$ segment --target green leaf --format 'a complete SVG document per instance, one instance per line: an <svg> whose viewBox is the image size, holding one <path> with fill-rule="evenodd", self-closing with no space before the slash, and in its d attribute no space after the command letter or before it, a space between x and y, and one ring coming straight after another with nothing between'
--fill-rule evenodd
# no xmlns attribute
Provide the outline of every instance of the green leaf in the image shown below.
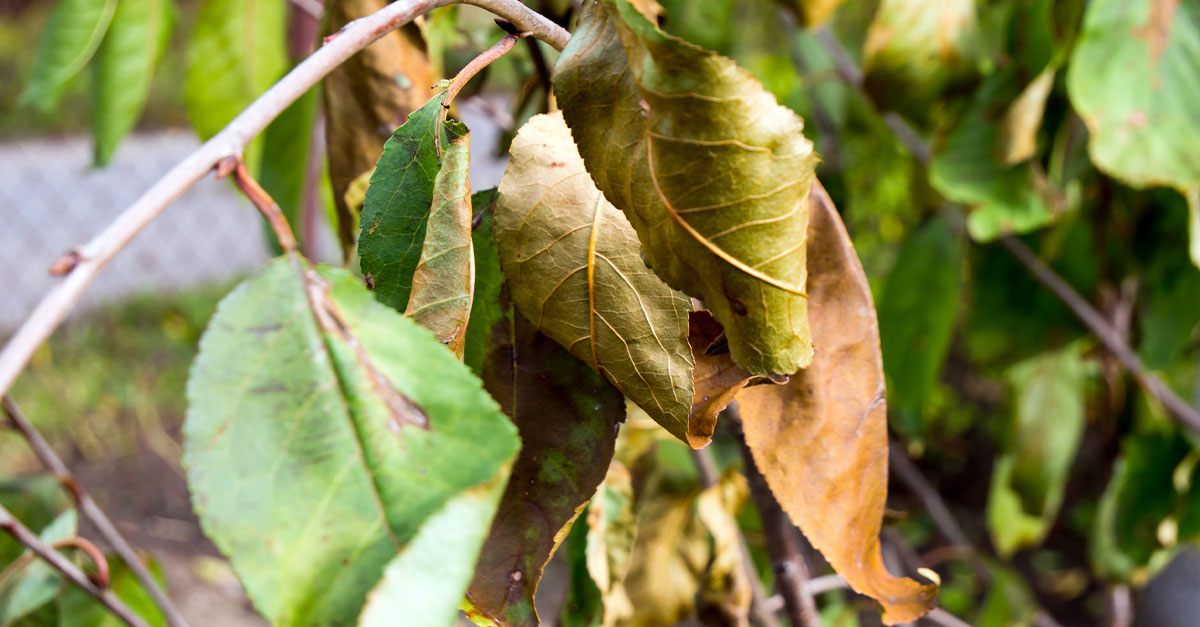
<svg viewBox="0 0 1200 627"><path fill-rule="evenodd" d="M543 570L579 512L592 497L605 475L613 456L618 427L625 417L624 397L604 379L549 338L537 332L525 317L515 314L511 343L491 351L483 372L486 387L518 427L523 445L481 555L468 596L475 611L504 626L531 626L541 624L533 601Z"/></svg>
<svg viewBox="0 0 1200 627"><path fill-rule="evenodd" d="M1087 383L1093 369L1082 359L1085 343L1077 342L1055 352L1050 352L1018 364L1011 369L1008 376L1014 388L1016 406L1009 439L994 471L988 506L988 525L999 555L1008 556L1018 549L1039 544L1049 530L1062 502L1070 468L1083 433Z"/></svg>
<svg viewBox="0 0 1200 627"><path fill-rule="evenodd" d="M739 365L755 374L792 373L812 361L812 344L808 324L805 253L808 196L817 159L799 116L777 103L750 74L730 60L663 33L647 20L626 0L607 0L585 3L577 31L559 59L554 90L590 175L608 200L627 215L643 245L647 262L669 285L702 299L727 333L732 354Z"/></svg>
<svg viewBox="0 0 1200 627"><path fill-rule="evenodd" d="M0 625L9 626L54 599L62 582L62 575L48 564L27 552L21 559L28 560L26 564L14 573L14 579L4 582L4 587L0 589ZM73 508L61 514L41 531L39 538L48 545L77 535L77 513Z"/></svg>
<svg viewBox="0 0 1200 627"><path fill-rule="evenodd" d="M349 272L327 269L297 273L297 265L282 258L232 292L219 307L206 332L189 381L190 406L184 432L189 486L204 529L230 560L259 611L276 625L348 623L353 620L389 562L408 546L420 556L430 550L420 533L433 515L466 492L503 481L520 444L514 429L470 372L425 330L376 301ZM463 590L451 576L438 599L453 598L455 608ZM462 547L443 546L443 560L464 558ZM431 616L452 610L430 606ZM490 515L476 522L487 525Z"/></svg>
<svg viewBox="0 0 1200 627"><path fill-rule="evenodd" d="M97 52L94 68L92 122L94 145L94 162L98 167L107 164L121 141L135 125L145 106L157 64L166 48L176 21L176 9L171 0L121 0L105 36Z"/></svg>
<svg viewBox="0 0 1200 627"><path fill-rule="evenodd" d="M399 311L405 311L409 301L414 273L420 260L433 197L434 181L441 167L435 137L447 138L438 122L445 96L444 92L434 97L412 114L387 142L370 180L363 206L358 247L361 270L368 278L379 301Z"/></svg>
<svg viewBox="0 0 1200 627"><path fill-rule="evenodd" d="M1090 131L1089 151L1094 163L1103 171L1135 187L1162 185L1184 190L1200 186L1200 163L1195 149L1200 143L1200 109L1194 105L1200 100L1200 5L1193 1L1163 0L1093 0L1088 6L1081 35L1070 64L1067 83L1071 100Z"/></svg>
<svg viewBox="0 0 1200 627"><path fill-rule="evenodd" d="M464 361L477 375L482 375L485 358L490 349L490 338L496 323L502 318L512 319L511 308L501 305L500 297L503 280L496 243L492 235L493 217L498 194L495 187L472 194L472 211L478 218L478 224L473 224L472 237L472 246L474 253L475 276L474 295L468 325Z"/></svg>
<svg viewBox="0 0 1200 627"><path fill-rule="evenodd" d="M1200 452L1173 428L1165 425L1157 430L1126 436L1122 442L1122 453L1114 467L1113 475L1101 500L1091 540L1090 554L1096 570L1106 576L1140 585L1169 562L1182 543L1200 540L1200 458Z"/></svg>
<svg viewBox="0 0 1200 627"><path fill-rule="evenodd" d="M975 0L944 0L933 2L922 0L883 0L876 11L863 46L864 89L886 109L898 110L921 120L928 118L930 101L973 73L979 35Z"/></svg>
<svg viewBox="0 0 1200 627"><path fill-rule="evenodd" d="M1013 73L1004 71L990 78L978 91L966 114L940 143L931 162L929 177L933 188L951 200L971 207L966 225L973 239L983 243L1005 234L1030 232L1053 221L1061 207L1050 207L1045 176L1037 174L1029 162L1006 165L1001 161L1002 143L1001 129L1009 94L1016 92Z"/></svg>
<svg viewBox="0 0 1200 627"><path fill-rule="evenodd" d="M945 217L934 220L915 231L904 241L894 268L888 277L878 311L885 373L888 381L889 400L900 419L898 424L908 435L920 438L924 432L923 413L937 384L953 333L960 304L962 282L960 274L964 259L962 239Z"/></svg>
<svg viewBox="0 0 1200 627"><path fill-rule="evenodd" d="M188 48L188 65L184 89L184 100L189 118L201 139L209 139L223 128L280 78L288 68L285 43L286 0L206 0L200 9ZM246 148L246 160L252 171L256 171L261 145L256 142Z"/></svg>
<svg viewBox="0 0 1200 627"><path fill-rule="evenodd" d="M503 271L509 283L513 304L541 331L598 371L675 436L688 442L694 360L687 340L689 299L667 287L642 261L637 235L624 216L605 200L588 175L560 114L535 116L523 126L511 146L512 157L499 188L500 195L494 229Z"/></svg>
<svg viewBox="0 0 1200 627"><path fill-rule="evenodd" d="M67 83L80 72L96 52L113 17L118 4L117 0L60 0L47 22L38 45L30 82L20 97L22 104L32 104L45 111L57 109Z"/></svg>
<svg viewBox="0 0 1200 627"><path fill-rule="evenodd" d="M451 132L444 137L441 165L434 179L426 232L419 261L412 275L410 296L404 314L430 331L459 358L463 358L467 326L472 306L475 270L472 237L473 210L468 173L470 153L470 135L463 126L455 124L447 129Z"/></svg>
<svg viewBox="0 0 1200 627"><path fill-rule="evenodd" d="M317 107L317 89L308 91L281 113L263 132L262 155L258 179L260 183L280 208L297 238L304 242L302 214ZM282 252L273 230L264 222L264 235L272 251L277 254Z"/></svg>
<svg viewBox="0 0 1200 627"><path fill-rule="evenodd" d="M59 627L120 627L126 624L111 614L107 609L79 588L72 586L65 590L58 603ZM129 568L122 562L114 559L109 561L111 570L110 577L110 589L132 610L153 627L162 626L165 621L153 599L143 587ZM161 568L156 562L151 561L147 566L159 585L163 585L163 576Z"/></svg>
<svg viewBox="0 0 1200 627"><path fill-rule="evenodd" d="M449 500L443 508L428 518L416 536L387 567L382 580L371 593L358 623L360 627L388 627L403 625L438 627L456 624L459 602L474 573L475 562L485 538L506 478L498 475L493 480L465 491Z"/></svg>

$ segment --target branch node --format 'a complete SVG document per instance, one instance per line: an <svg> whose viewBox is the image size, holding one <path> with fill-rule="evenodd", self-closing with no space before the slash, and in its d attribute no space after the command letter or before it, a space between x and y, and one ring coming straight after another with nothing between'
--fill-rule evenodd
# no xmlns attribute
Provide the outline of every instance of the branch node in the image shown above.
<svg viewBox="0 0 1200 627"><path fill-rule="evenodd" d="M59 257L49 268L49 274L53 276L62 276L68 274L75 269L83 258L77 250L71 250Z"/></svg>
<svg viewBox="0 0 1200 627"><path fill-rule="evenodd" d="M225 177L234 172L239 164L243 163L241 157L237 156L228 156L219 160L215 166L215 177L219 179Z"/></svg>

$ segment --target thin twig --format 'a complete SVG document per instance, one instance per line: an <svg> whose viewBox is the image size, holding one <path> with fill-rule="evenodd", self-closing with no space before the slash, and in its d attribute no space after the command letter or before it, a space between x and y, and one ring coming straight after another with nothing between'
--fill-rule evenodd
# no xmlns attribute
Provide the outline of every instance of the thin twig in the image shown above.
<svg viewBox="0 0 1200 627"><path fill-rule="evenodd" d="M776 586L784 601L785 614L793 627L820 627L820 622L812 592L807 587L810 577L801 546L799 532L777 501L766 482L765 478L759 471L744 437L736 400L728 406L723 415L738 440L744 462L744 466L752 497L759 512L768 551L776 577Z"/></svg>
<svg viewBox="0 0 1200 627"><path fill-rule="evenodd" d="M1147 395L1157 400L1178 423L1200 434L1200 411L1190 405L1164 384L1160 378L1146 370L1140 359L1122 336L1104 316L1013 235L1001 236L999 241L1033 276L1037 281L1054 293L1097 338L1131 375ZM844 81L852 87L861 88L863 83L862 74L837 39L826 27L817 32L818 40L832 56ZM928 145L897 112L885 112L884 119L897 138L923 164L928 166L932 154Z"/></svg>
<svg viewBox="0 0 1200 627"><path fill-rule="evenodd" d="M0 528L12 535L17 541L61 573L74 584L85 591L103 605L115 616L133 627L147 627L147 623L122 602L110 589L99 587L75 564L46 544L35 534L14 517L7 509L0 505Z"/></svg>
<svg viewBox="0 0 1200 627"><path fill-rule="evenodd" d="M750 612L757 622L764 627L779 627L780 623L775 615L775 610L768 609L766 594L754 564L747 540L739 527L738 532L740 549L744 568L748 577L752 595ZM716 485L719 481L719 472L710 450L705 448L692 450L692 455L700 475L702 485L706 488Z"/></svg>
<svg viewBox="0 0 1200 627"><path fill-rule="evenodd" d="M1179 423L1200 434L1200 412L1177 395L1156 376L1146 370L1140 358L1124 340L1118 330L1057 274L1044 263L1018 238L1011 236L1002 236L1000 242L1030 273L1037 281L1047 288L1073 312L1133 377L1147 394L1157 400Z"/></svg>
<svg viewBox="0 0 1200 627"><path fill-rule="evenodd" d="M168 206L207 174L222 160L239 155L247 143L290 105L342 62L388 32L438 7L454 4L456 0L399 0L368 16L355 20L327 39L325 44L256 100L220 132L174 167L91 241L68 253L54 265L56 269L67 276L37 306L0 353L0 395L6 394L33 354L67 315L83 293L109 261ZM567 31L516 0L460 0L464 3L483 8L510 21L522 32L542 40L561 51L571 36Z"/></svg>
<svg viewBox="0 0 1200 627"><path fill-rule="evenodd" d="M74 499L82 516L93 525L100 536L127 565L135 577L157 605L170 627L186 627L187 623L134 550L118 531L113 523L100 508L41 434L25 416L10 397L4 396L3 401L4 410L15 429L21 433L43 465L60 481Z"/></svg>

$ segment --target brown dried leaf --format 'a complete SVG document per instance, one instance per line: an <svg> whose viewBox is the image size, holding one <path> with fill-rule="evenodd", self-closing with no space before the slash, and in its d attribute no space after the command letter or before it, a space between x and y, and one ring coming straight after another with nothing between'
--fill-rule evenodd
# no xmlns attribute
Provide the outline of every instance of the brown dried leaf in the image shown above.
<svg viewBox="0 0 1200 627"><path fill-rule="evenodd" d="M727 350L708 355L711 346L722 337L722 327L706 310L689 313L689 343L692 349L695 366L693 373L694 394L688 423L687 442L694 448L700 448L710 443L717 421L717 417L755 375L734 364L732 356Z"/></svg>
<svg viewBox="0 0 1200 627"><path fill-rule="evenodd" d="M788 385L751 387L738 394L747 442L758 465L782 507L851 587L883 604L885 624L908 623L932 610L936 601L937 587L890 575L883 564L879 537L887 492L888 452L884 381L877 321L867 280L837 211L822 188L815 186L810 206L808 286L815 356L809 368L794 375Z"/></svg>
<svg viewBox="0 0 1200 627"><path fill-rule="evenodd" d="M545 564L567 533L571 524L604 479L613 456L618 427L625 414L624 397L596 373L532 327L519 313L513 315L516 332L515 342L504 344L509 326L507 317L497 323L483 369L484 385L517 426L523 444L476 567L476 575L467 594L476 622L506 626L530 626L540 624L533 600Z"/></svg>
<svg viewBox="0 0 1200 627"><path fill-rule="evenodd" d="M384 143L412 111L420 107L430 96L429 88L438 80L427 56L423 38L417 25L409 24L383 36L331 72L322 83L326 124L326 138L333 197L339 220L338 237L347 255L353 250L359 206L350 206L344 197L354 180L374 167L381 154ZM374 13L388 4L387 0L332 0L326 3L326 35L334 33L352 20Z"/></svg>
<svg viewBox="0 0 1200 627"><path fill-rule="evenodd" d="M561 113L534 116L523 126L511 145L511 160L500 185L494 231L504 275L509 283L513 303L537 328L597 370L673 435L687 442L688 415L692 398L692 355L687 344L687 314L692 305L685 296L668 288L643 262L637 235L623 214L606 201L587 173Z"/></svg>

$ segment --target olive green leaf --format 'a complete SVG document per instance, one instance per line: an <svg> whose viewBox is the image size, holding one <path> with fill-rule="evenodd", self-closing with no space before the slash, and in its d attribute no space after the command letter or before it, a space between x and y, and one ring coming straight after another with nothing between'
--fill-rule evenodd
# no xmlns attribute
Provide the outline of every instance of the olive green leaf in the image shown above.
<svg viewBox="0 0 1200 627"><path fill-rule="evenodd" d="M94 162L98 167L107 164L120 142L134 126L146 103L157 63L165 50L175 23L176 9L171 0L121 0L96 55L92 88L93 92L92 125L94 144Z"/></svg>
<svg viewBox="0 0 1200 627"><path fill-rule="evenodd" d="M364 200L358 249L361 269L373 287L377 299L399 311L406 311L413 287L413 276L420 262L430 214L436 179L441 168L436 137L440 137L442 146L449 143L449 130L460 136L466 128L453 122L439 123L445 92L434 97L411 115L386 143L370 181Z"/></svg>
<svg viewBox="0 0 1200 627"><path fill-rule="evenodd" d="M805 290L807 199L817 159L799 116L776 102L750 74L730 60L666 34L645 19L627 0L603 0L585 3L576 32L556 67L555 93L589 173L608 201L626 213L644 247L647 262L669 285L702 299L725 329L735 362L755 374L791 373L811 362L812 354Z"/></svg>
<svg viewBox="0 0 1200 627"><path fill-rule="evenodd" d="M924 430L924 411L938 381L956 325L962 287L961 271L964 253L962 238L945 218L938 218L910 234L901 246L898 259L887 279L878 309L883 362L893 412L901 418L893 424L910 437L921 438Z"/></svg>
<svg viewBox="0 0 1200 627"><path fill-rule="evenodd" d="M484 370L485 386L516 425L522 440L522 451L517 459L484 547L468 595L479 624L534 626L540 624L533 599L547 561L565 537L573 521L594 494L612 460L618 427L625 415L624 397L597 373L537 330L521 314L515 314L508 344L495 347ZM508 319L501 319L495 339L504 342Z"/></svg>
<svg viewBox="0 0 1200 627"><path fill-rule="evenodd" d="M435 176L427 227L420 258L412 276L411 293L404 314L431 331L461 359L464 354L467 325L472 306L475 269L472 245L472 202L468 175L470 140L469 133L463 132L444 144L441 167Z"/></svg>
<svg viewBox="0 0 1200 627"><path fill-rule="evenodd" d="M486 356L494 347L490 339L496 324L502 318L507 318L511 325L512 312L507 303L501 303L501 289L503 281L496 244L492 234L493 217L498 193L495 187L472 194L472 209L477 221L472 223L472 243L475 272L474 292L466 335L466 344L464 352L464 362L478 375L482 376L483 366Z"/></svg>
<svg viewBox="0 0 1200 627"><path fill-rule="evenodd" d="M524 125L512 143L512 157L499 188L499 199L494 229L503 271L510 285L512 302L538 329L598 371L675 436L685 441L693 392L692 377L693 360L687 340L689 300L668 287L642 262L637 235L624 216L605 200L588 175L560 114L538 115Z"/></svg>
<svg viewBox="0 0 1200 627"><path fill-rule="evenodd" d="M46 112L56 108L69 81L80 72L96 52L113 18L118 4L117 0L60 0L54 9L45 27L37 49L31 78L20 98L21 104L32 104Z"/></svg>
<svg viewBox="0 0 1200 627"><path fill-rule="evenodd" d="M1015 390L1016 407L1005 452L999 457L993 474L987 512L989 529L998 552L1006 557L1018 549L1038 544L1049 530L1061 505L1070 468L1083 432L1085 416L1086 388L1091 369L1082 357L1085 344L1076 342L1058 351L1047 353L1019 363L1010 370L1009 377Z"/></svg>
<svg viewBox="0 0 1200 627"><path fill-rule="evenodd" d="M60 573L28 551L12 562L4 562L5 566L14 568L7 572L13 577L0 583L0 625L6 626L18 623L21 619L54 599L63 581ZM47 545L73 537L77 534L77 513L73 508L63 512L40 532L39 537ZM19 565L18 560L25 565Z"/></svg>
<svg viewBox="0 0 1200 627"><path fill-rule="evenodd" d="M239 286L221 303L204 336L189 381L189 410L184 429L184 460L195 507L206 532L231 561L255 607L275 625L351 623L392 559L400 559L400 573L409 572L404 559L445 561L442 572L469 572L476 556L470 547L430 541L428 536L446 533L444 512L470 510L475 518L454 520L468 542L472 528L482 537L519 444L515 429L473 375L424 329L376 301L349 272L325 269L318 274L287 258L274 261L264 272ZM451 621L467 584L465 576L429 582L443 587L423 610Z"/></svg>
<svg viewBox="0 0 1200 627"><path fill-rule="evenodd" d="M1071 102L1090 130L1089 153L1097 168L1135 187L1170 186L1195 196L1200 185L1200 164L1195 147L1200 144L1200 81L1200 6L1196 2L1172 0L1097 0L1088 4L1082 34L1071 60L1067 81ZM1200 266L1200 202L1193 202L1192 259Z"/></svg>
<svg viewBox="0 0 1200 627"><path fill-rule="evenodd" d="M425 103L437 78L429 57L420 27L414 23L409 23L384 35L333 70L321 83L327 149L332 192L337 218L337 235L347 259L352 255L361 202L348 202L347 193L355 181L373 168L380 157L385 142L413 111ZM324 35L333 34L353 20L372 14L388 5L388 0L330 0L325 3Z"/></svg>
<svg viewBox="0 0 1200 627"><path fill-rule="evenodd" d="M212 137L231 121L281 77L287 69L285 38L285 18L286 0L206 0L201 6L188 47L188 65L184 88L184 101L189 118L198 135L204 140ZM246 148L246 162L256 171L262 143L256 141Z"/></svg>
<svg viewBox="0 0 1200 627"><path fill-rule="evenodd" d="M975 0L883 0L876 11L863 45L864 87L874 100L920 120L928 118L930 101L940 95L944 90L972 74L977 53L975 47L979 37Z"/></svg>
<svg viewBox="0 0 1200 627"><path fill-rule="evenodd" d="M317 89L310 89L287 108L267 126L262 135L262 155L258 178L261 185L276 202L296 237L301 241L306 241L306 234L301 217L309 171L309 160L317 112ZM264 221L264 235L272 251L277 254L283 252L270 225Z"/></svg>

